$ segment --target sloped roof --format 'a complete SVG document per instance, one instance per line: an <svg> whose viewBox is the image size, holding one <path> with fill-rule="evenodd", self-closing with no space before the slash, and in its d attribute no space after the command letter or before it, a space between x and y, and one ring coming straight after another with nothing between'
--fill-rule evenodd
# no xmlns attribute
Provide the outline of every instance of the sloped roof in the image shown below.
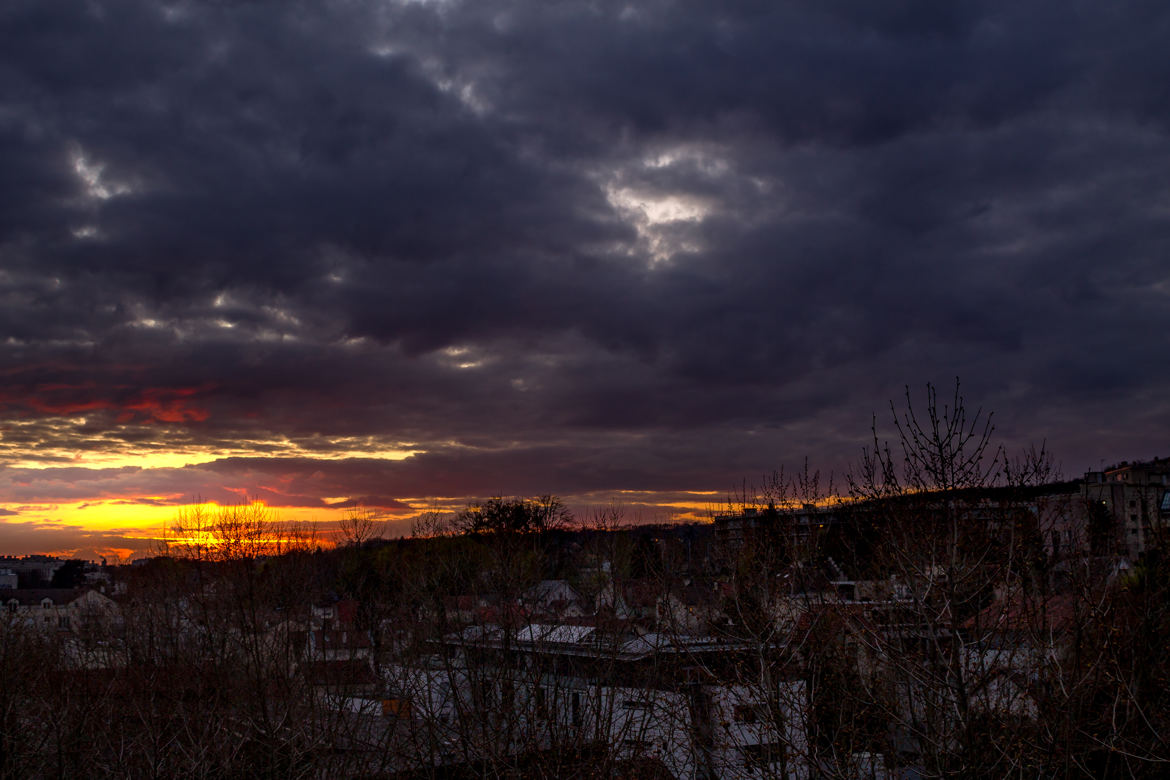
<svg viewBox="0 0 1170 780"><path fill-rule="evenodd" d="M22 606L40 605L47 597L55 606L64 606L72 603L87 594L93 588L75 588L71 589L49 588L47 589L12 589L0 590L0 601L7 603L14 599Z"/></svg>
<svg viewBox="0 0 1170 780"><path fill-rule="evenodd" d="M1033 597L1018 591L1011 596L993 603L963 623L963 628L968 631L981 630L994 632L1007 631L1017 632L1028 631L1045 631L1062 632L1072 625L1076 611L1075 594L1069 593L1054 594L1043 597Z"/></svg>
<svg viewBox="0 0 1170 780"><path fill-rule="evenodd" d="M578 594L566 580L560 579L556 580L543 580L524 592L523 597L530 600L545 601L564 598L579 598Z"/></svg>
<svg viewBox="0 0 1170 780"><path fill-rule="evenodd" d="M546 642L562 644L587 642L595 632L595 628L591 626L575 625L561 625L531 624L518 631L516 637L519 642Z"/></svg>

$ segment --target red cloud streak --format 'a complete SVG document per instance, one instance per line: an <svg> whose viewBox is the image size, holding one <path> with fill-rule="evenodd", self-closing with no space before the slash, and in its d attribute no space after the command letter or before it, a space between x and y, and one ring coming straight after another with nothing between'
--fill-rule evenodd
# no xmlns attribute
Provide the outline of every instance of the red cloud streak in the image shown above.
<svg viewBox="0 0 1170 780"><path fill-rule="evenodd" d="M205 421L211 413L203 406L192 403L192 399L205 395L213 388L209 385L190 387L152 387L133 389L125 385L108 388L99 388L93 383L78 384L43 384L18 392L0 393L0 407L47 415L69 415L97 411L117 412L117 423L144 422L181 423Z"/></svg>

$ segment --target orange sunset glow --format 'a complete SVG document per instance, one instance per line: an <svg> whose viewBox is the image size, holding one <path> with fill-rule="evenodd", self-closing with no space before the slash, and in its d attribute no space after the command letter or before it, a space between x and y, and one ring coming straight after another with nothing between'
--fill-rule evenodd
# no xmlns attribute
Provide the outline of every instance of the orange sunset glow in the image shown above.
<svg viewBox="0 0 1170 780"><path fill-rule="evenodd" d="M453 514L467 505L474 497L407 496L393 499L344 493L323 470L329 463L342 470L380 462L401 463L418 454L408 449L363 453L337 448L326 457L308 457L305 449L284 441L265 452L266 470L259 474L254 468L233 469L225 476L217 464L254 459L257 453L239 449L213 451L195 447L174 452L156 451L136 457L130 449L73 455L66 466L48 465L65 456L44 449L6 469L12 492L27 492L27 500L0 502L0 535L10 554L42 553L91 559L126 560L163 553L177 519L197 508L212 513L218 508L254 504L268 508L268 516L283 526L293 527L323 547L334 543L339 520L356 508L374 513L380 535L398 536L410 533L413 518L421 512ZM586 493L565 496L584 524L601 507L620 507L624 522L706 521L727 499L715 491L667 492L624 490L611 493ZM185 489L141 492L133 488L149 484ZM66 490L58 473L66 469L72 481ZM360 442L338 442L349 448Z"/></svg>
<svg viewBox="0 0 1170 780"><path fill-rule="evenodd" d="M1170 2L1153 0L747 0L732 2L593 0L0 0L0 777L582 778L1170 777Z"/></svg>
<svg viewBox="0 0 1170 780"><path fill-rule="evenodd" d="M165 553L165 543L177 541L167 531L182 513L201 506L212 511L220 504L189 501L182 503L165 497L133 496L123 498L43 504L19 505L0 504L0 514L6 514L9 554L24 555L37 553L89 559L106 558L112 562ZM707 521L719 505L697 493L694 500L655 503L650 495L639 496L638 504L618 505L627 521ZM329 547L335 542L338 523L351 509L347 507L282 507L273 510L272 516L278 523L295 527L314 543ZM382 533L391 536L409 534L412 515L423 511L455 512L467 503L466 499L443 499L423 498L410 503L408 512L376 512ZM581 522L588 522L593 505L578 505Z"/></svg>
<svg viewBox="0 0 1170 780"><path fill-rule="evenodd" d="M595 507L622 505L631 522L703 521L760 476L807 461L841 492L873 425L909 387L962 385L1012 453L1044 441L1068 477L1123 459L1157 456L1170 437L1170 403L1160 340L1170 324L1166 262L1170 135L1163 132L1162 39L1134 41L1123 12L1070 14L1057 2L1030 11L950 4L751 4L739 6L424 2L273 4L93 0L74 12L32 0L12 0L0 14L0 217L0 552L147 556L166 522L185 506L261 501L284 520L327 531L353 506L376 511L386 535L405 534L421 511L453 512L488 497L558 495L585 522Z"/></svg>

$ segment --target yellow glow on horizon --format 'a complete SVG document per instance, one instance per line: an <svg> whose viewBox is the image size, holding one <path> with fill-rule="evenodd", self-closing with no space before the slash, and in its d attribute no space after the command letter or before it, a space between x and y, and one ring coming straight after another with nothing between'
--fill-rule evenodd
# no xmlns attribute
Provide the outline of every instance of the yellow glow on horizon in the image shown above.
<svg viewBox="0 0 1170 780"><path fill-rule="evenodd" d="M111 557L131 558L161 554L167 531L181 513L200 505L214 511L220 505L209 503L198 505L193 503L158 505L128 502L116 499L33 505L0 504L0 507L16 513L2 518L1 526L20 528L26 524L34 525L34 533L45 541L34 550L25 543L20 549L6 549L0 537L0 553L21 554L39 553L92 558L108 550ZM294 528L313 544L328 547L333 544L333 532L346 510L335 508L301 507L274 507L271 511L277 525Z"/></svg>
<svg viewBox="0 0 1170 780"><path fill-rule="evenodd" d="M123 451L79 453L61 450L41 450L34 456L8 462L8 467L41 470L66 467L105 469L133 467L152 468L180 468L205 464L228 458L249 458L260 457L273 460L303 458L326 461L361 459L398 461L420 454L422 450L406 448L386 448L327 450L323 451L304 447L291 442L270 445L266 443L264 447L231 449L198 447L174 449L167 451L147 451L127 449Z"/></svg>
<svg viewBox="0 0 1170 780"><path fill-rule="evenodd" d="M104 497L53 503L0 503L0 508L12 514L0 514L0 553L20 555L38 553L95 560L102 557L118 560L163 554L165 541L176 541L170 530L182 514L199 507L213 515L222 507L239 507L237 503L193 502L189 496L147 495L126 498ZM727 511L727 506L710 498L722 495L716 491L670 491L657 501L655 491L617 491L609 495L624 512L626 524L681 522L709 522L715 514ZM278 527L295 529L298 541L328 548L338 540L338 523L352 510L345 495L322 498L323 506L267 507L260 501L243 506L259 506L269 512ZM372 508L387 539L411 534L411 519L430 511L450 516L466 507L473 498L465 496L398 497L405 509L395 511ZM563 500L577 509L577 520L587 526L590 519L588 505L598 505L606 499L601 493L582 496L564 495Z"/></svg>

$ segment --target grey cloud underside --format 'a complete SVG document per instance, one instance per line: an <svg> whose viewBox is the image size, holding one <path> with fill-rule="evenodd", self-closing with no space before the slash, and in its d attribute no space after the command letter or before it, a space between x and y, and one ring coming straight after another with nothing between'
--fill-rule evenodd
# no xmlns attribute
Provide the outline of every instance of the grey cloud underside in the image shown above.
<svg viewBox="0 0 1170 780"><path fill-rule="evenodd" d="M970 396L996 411L1012 441L1046 438L1074 469L1102 456L1141 456L1169 435L1170 215L1170 13L1160 3L1016 2L506 3L91 2L83 7L12 0L0 15L0 379L0 460L11 462L46 440L70 449L263 446L276 436L327 452L356 437L430 453L329 494L378 496L603 489L722 489L724 480L809 454L835 466L854 456L872 411L906 384L962 376Z"/></svg>
<svg viewBox="0 0 1170 780"><path fill-rule="evenodd" d="M680 479L695 484L711 479L711 466L694 452L667 459L659 454L633 450L623 459L614 459L615 448L515 447L489 452L468 452L457 449L440 450L398 461L370 459L321 460L306 458L237 457L177 468L10 468L0 475L0 489L10 501L38 504L78 501L89 498L116 503L126 502L121 496L150 496L130 501L168 507L197 499L227 503L258 498L273 506L315 507L363 505L394 511L407 511L409 507L397 498L420 500L448 496L453 484L468 496L486 496L513 491L526 495L547 492L580 497L589 505L605 505L604 492L627 489L655 491L659 500L684 500L682 496L668 494ZM728 489L738 484L741 475L728 471L718 474L720 486ZM336 496L349 497L347 501L321 499ZM735 465L747 467L745 459L739 458Z"/></svg>

